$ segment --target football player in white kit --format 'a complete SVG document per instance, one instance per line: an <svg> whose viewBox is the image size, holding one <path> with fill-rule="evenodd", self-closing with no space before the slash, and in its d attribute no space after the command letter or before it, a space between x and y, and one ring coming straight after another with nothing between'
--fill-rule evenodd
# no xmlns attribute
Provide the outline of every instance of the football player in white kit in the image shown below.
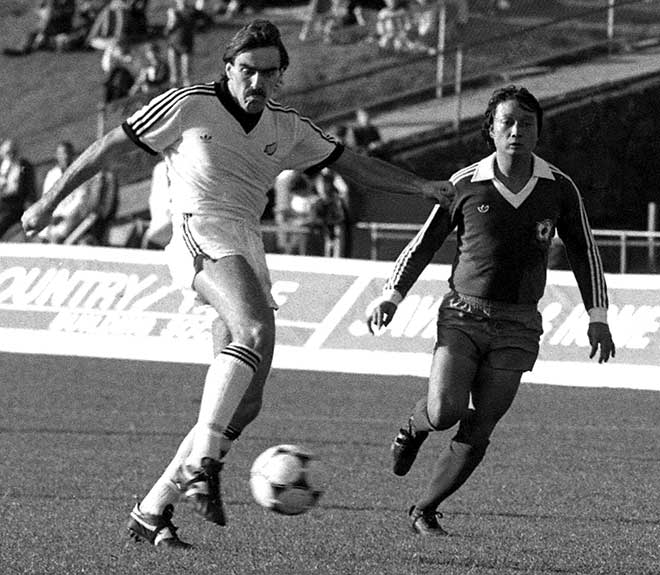
<svg viewBox="0 0 660 575"><path fill-rule="evenodd" d="M181 443L176 455L149 492L132 511L128 526L131 535L157 546L184 548L191 546L179 538L171 521L173 506L182 496L200 516L219 525L226 524L220 489L220 473L223 458L244 427L256 417L261 407L263 387L271 365L275 338L274 304L259 223L267 201L267 193L277 175L284 169L317 170L329 166L365 189L424 196L447 208L453 196L453 185L446 181L428 181L378 159L357 154L345 148L304 116L272 99L289 61L277 27L265 20L257 20L240 29L227 46L223 57L225 76L218 82L172 89L160 95L85 150L60 179L23 217L24 230L31 236L47 225L55 206L82 183L138 146L152 154L160 154L167 164L172 198L173 236L166 250L173 279L183 287L191 288L217 311L219 320L214 327L214 356L206 375L197 422Z"/></svg>

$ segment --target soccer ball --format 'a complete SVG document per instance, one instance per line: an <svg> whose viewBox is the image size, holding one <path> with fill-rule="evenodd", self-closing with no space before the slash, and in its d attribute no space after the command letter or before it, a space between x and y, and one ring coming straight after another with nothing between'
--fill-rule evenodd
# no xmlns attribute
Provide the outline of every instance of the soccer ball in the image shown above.
<svg viewBox="0 0 660 575"><path fill-rule="evenodd" d="M284 515L298 515L306 512L315 506L323 491L312 488L311 479L311 472L313 455L299 446L283 444L268 448L256 458L251 468L250 477L250 486L253 497L260 506Z"/></svg>

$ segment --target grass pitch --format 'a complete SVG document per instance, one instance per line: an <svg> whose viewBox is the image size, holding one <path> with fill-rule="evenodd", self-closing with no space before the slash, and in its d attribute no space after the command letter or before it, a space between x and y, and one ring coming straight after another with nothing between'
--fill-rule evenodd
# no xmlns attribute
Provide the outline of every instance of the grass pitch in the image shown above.
<svg viewBox="0 0 660 575"><path fill-rule="evenodd" d="M388 444L424 386L424 380L287 371L272 373L262 414L237 443L222 475L230 525L221 528L202 522L180 505L174 519L182 538L197 545L190 553L161 552L128 539L125 525L134 498L143 495L162 470L196 416L205 367L89 359L9 355L1 355L3 377L0 386L0 572L4 574L267 574L271 575L342 574L445 574L454 575L591 574L652 575L660 574L660 530L658 484L660 470L657 392L524 385L515 403L494 434L486 459L466 485L443 504L443 525L452 535L429 542L409 532L405 512L425 483L436 453L452 434L437 433L426 442L412 471L403 479L390 474ZM301 517L282 517L257 507L249 495L248 478L251 462L266 447L279 443L300 443L315 452L322 470L317 479L325 491L318 508Z"/></svg>

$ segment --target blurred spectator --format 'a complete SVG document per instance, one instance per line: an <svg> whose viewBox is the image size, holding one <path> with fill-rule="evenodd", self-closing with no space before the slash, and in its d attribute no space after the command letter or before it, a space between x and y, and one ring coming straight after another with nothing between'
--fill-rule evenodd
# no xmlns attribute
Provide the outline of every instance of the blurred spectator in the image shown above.
<svg viewBox="0 0 660 575"><path fill-rule="evenodd" d="M347 4L347 9L345 19L345 24L356 24L360 26L367 26L370 20L366 13L373 12L377 12L386 6L384 0L349 0Z"/></svg>
<svg viewBox="0 0 660 575"><path fill-rule="evenodd" d="M119 182L114 172L106 169L98 173L86 183L91 189L89 193L91 198L99 198L96 206L86 217L84 224L78 226L76 237L71 236L67 239L73 243L93 245L106 245L109 228L117 213L119 205Z"/></svg>
<svg viewBox="0 0 660 575"><path fill-rule="evenodd" d="M333 16L333 4L332 0L310 0L307 9L307 13L302 26L299 36L300 41L305 41L315 37L319 37L326 38L326 30L329 34L328 26L332 26Z"/></svg>
<svg viewBox="0 0 660 575"><path fill-rule="evenodd" d="M104 51L101 62L101 67L105 75L104 84L104 102L109 103L115 100L123 98L129 95L131 89L135 82L135 65L131 49L127 39L123 38L109 45Z"/></svg>
<svg viewBox="0 0 660 575"><path fill-rule="evenodd" d="M221 16L226 14L229 6L229 0L196 0L194 5L200 19L205 15L209 18L211 23L215 23L215 16Z"/></svg>
<svg viewBox="0 0 660 575"><path fill-rule="evenodd" d="M409 35L414 44L414 50L435 54L437 52L438 34L439 12L438 8L439 4L437 0L416 0L411 8L412 18L412 27Z"/></svg>
<svg viewBox="0 0 660 575"><path fill-rule="evenodd" d="M118 41L140 41L146 39L149 34L147 11L150 0L110 0L99 13L90 30L87 42L92 47L99 50L105 50L109 45Z"/></svg>
<svg viewBox="0 0 660 575"><path fill-rule="evenodd" d="M54 39L56 51L66 51L79 50L91 47L88 43L89 36L95 21L105 6L106 0L78 0L71 31L67 33L60 33Z"/></svg>
<svg viewBox="0 0 660 575"><path fill-rule="evenodd" d="M191 59L194 47L194 43L196 23L196 10L191 0L174 0L175 4L167 10L167 21L165 29L165 34L167 41L168 58L170 70L170 85L190 85L190 75Z"/></svg>
<svg viewBox="0 0 660 575"><path fill-rule="evenodd" d="M104 9L108 3L108 0L77 0L77 8L75 18L76 18L90 30L93 24Z"/></svg>
<svg viewBox="0 0 660 575"><path fill-rule="evenodd" d="M315 204L318 198L311 181L303 172L292 170L285 170L279 174L274 183L275 199L275 206L274 211L276 224L282 228L277 237L278 248L285 254L296 254L303 255L307 254L310 237L318 222L316 217Z"/></svg>
<svg viewBox="0 0 660 575"><path fill-rule="evenodd" d="M170 78L170 71L169 66L166 60L163 56L159 45L154 42L148 42L145 47L145 62L139 71L135 82L130 91L131 94L140 93L152 94L161 91L169 86Z"/></svg>
<svg viewBox="0 0 660 575"><path fill-rule="evenodd" d="M207 0L194 0L193 5L195 12L195 24L196 30L204 31L212 27L215 23L215 15L224 14L226 10L226 3L222 0L215 0L211 1Z"/></svg>
<svg viewBox="0 0 660 575"><path fill-rule="evenodd" d="M445 44L462 42L469 18L469 8L467 0L443 0L439 2L435 0L415 0L411 7L411 22L408 36L411 42L411 50L425 52L429 54L437 54L439 15L439 8L442 3L451 10L448 17L450 24L445 39Z"/></svg>
<svg viewBox="0 0 660 575"><path fill-rule="evenodd" d="M147 38L149 34L149 29L147 13L150 0L128 0L128 19L126 33L130 39L139 40Z"/></svg>
<svg viewBox="0 0 660 575"><path fill-rule="evenodd" d="M131 16L129 0L110 0L105 7L98 15L90 31L88 38L88 44L93 48L104 51L111 46L120 43L128 43L130 39L129 31L131 27L130 20Z"/></svg>
<svg viewBox="0 0 660 575"><path fill-rule="evenodd" d="M264 4L264 0L230 0L227 4L224 16L225 19L231 19L239 15L252 15L262 10Z"/></svg>
<svg viewBox="0 0 660 575"><path fill-rule="evenodd" d="M56 46L55 38L59 35L68 34L72 31L76 6L75 0L38 0L36 7L38 20L34 29L28 33L23 46L17 49L13 48L5 48L3 52L7 55L25 55L37 50L53 50Z"/></svg>
<svg viewBox="0 0 660 575"><path fill-rule="evenodd" d="M320 228L323 245L323 255L327 257L345 257L349 254L350 240L350 224L351 220L347 204L343 196L347 191L347 186L343 187L341 183L345 184L342 178L332 170L325 168L314 178L314 186L318 197L314 203L315 221Z"/></svg>
<svg viewBox="0 0 660 575"><path fill-rule="evenodd" d="M402 0L385 0L386 6L379 11L377 16L376 27L377 42L379 47L384 50L405 51L413 49L413 42L409 39L408 34L411 27L411 16L406 3Z"/></svg>
<svg viewBox="0 0 660 575"><path fill-rule="evenodd" d="M321 38L324 43L330 43L340 39L339 37L341 29L350 27L356 23L354 17L348 18L348 9L349 3L345 0L311 0L308 6L308 13L298 38L302 41L315 37Z"/></svg>
<svg viewBox="0 0 660 575"><path fill-rule="evenodd" d="M358 152L368 154L383 141L378 128L371 121L369 114L365 109L361 108L356 111L356 122L350 128L347 134L346 140L346 144Z"/></svg>
<svg viewBox="0 0 660 575"><path fill-rule="evenodd" d="M37 199L34 171L32 164L21 156L15 140L7 139L0 144L0 240L5 241L11 240L15 232L21 235L20 219L25 209Z"/></svg>
<svg viewBox="0 0 660 575"><path fill-rule="evenodd" d="M141 247L148 249L163 249L169 243L172 233L172 227L170 203L171 202L170 191L170 183L167 171L167 166L165 161L161 160L153 167L149 199L150 223L142 239Z"/></svg>
<svg viewBox="0 0 660 575"><path fill-rule="evenodd" d="M64 243L67 239L86 218L97 210L100 204L101 186L92 179L79 187L62 201L53 212L51 223L37 236L41 241L60 244ZM49 190L60 177L64 171L72 162L74 158L74 146L68 141L62 141L57 146L55 155L56 165L48 171L43 184L43 193ZM95 243L92 241L83 243Z"/></svg>

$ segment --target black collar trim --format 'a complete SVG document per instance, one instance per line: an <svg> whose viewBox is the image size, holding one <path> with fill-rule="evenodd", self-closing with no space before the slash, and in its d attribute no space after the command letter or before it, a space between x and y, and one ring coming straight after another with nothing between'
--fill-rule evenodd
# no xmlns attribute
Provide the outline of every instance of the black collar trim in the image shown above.
<svg viewBox="0 0 660 575"><path fill-rule="evenodd" d="M254 129L260 120L262 113L254 114L249 113L242 109L235 100L229 91L226 77L219 82L215 82L214 87L215 91L218 98L222 104L227 110L239 123L245 132L248 133Z"/></svg>

